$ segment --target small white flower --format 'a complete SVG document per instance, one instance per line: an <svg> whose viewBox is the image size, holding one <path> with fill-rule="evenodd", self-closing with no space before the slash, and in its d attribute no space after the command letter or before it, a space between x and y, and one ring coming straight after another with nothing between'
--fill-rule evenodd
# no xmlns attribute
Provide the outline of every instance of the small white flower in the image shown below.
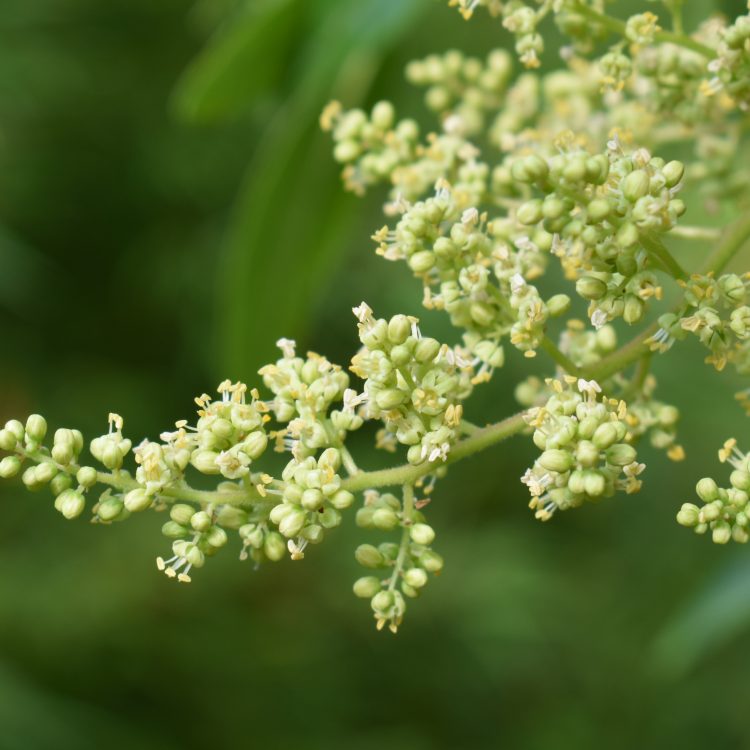
<svg viewBox="0 0 750 750"><path fill-rule="evenodd" d="M276 345L281 351L284 357L284 358L291 359L295 357L296 342L293 340L285 338L280 338L276 343Z"/></svg>
<svg viewBox="0 0 750 750"><path fill-rule="evenodd" d="M606 313L601 309L597 309L592 313L591 318L591 322L595 329L598 330L602 328L608 321L608 317Z"/></svg>
<svg viewBox="0 0 750 750"><path fill-rule="evenodd" d="M461 220L462 224L468 227L475 225L479 222L479 213L477 208L473 207L467 209L462 213Z"/></svg>
<svg viewBox="0 0 750 750"><path fill-rule="evenodd" d="M363 324L370 320L372 316L372 309L363 301L359 306L352 308L352 310L359 323Z"/></svg>
<svg viewBox="0 0 750 750"><path fill-rule="evenodd" d="M513 294L519 294L524 290L526 286L526 282L522 275L517 273L511 277L510 282L511 290Z"/></svg>
<svg viewBox="0 0 750 750"><path fill-rule="evenodd" d="M601 386L594 380L587 380L580 378L577 382L577 386L580 393L588 395L591 398L595 398L597 393L598 394L602 392Z"/></svg>

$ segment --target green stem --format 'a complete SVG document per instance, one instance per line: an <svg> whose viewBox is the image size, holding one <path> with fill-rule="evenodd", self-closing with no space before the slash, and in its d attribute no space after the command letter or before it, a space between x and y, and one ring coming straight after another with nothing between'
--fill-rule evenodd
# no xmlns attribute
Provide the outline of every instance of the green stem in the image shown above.
<svg viewBox="0 0 750 750"><path fill-rule="evenodd" d="M379 487L412 484L422 477L433 472L443 464L427 462L416 466L409 464L387 469L359 473L342 481L341 488L353 492ZM451 464L485 449L523 430L526 425L523 412L495 424L479 429L470 436L454 445L445 463Z"/></svg>
<svg viewBox="0 0 750 750"><path fill-rule="evenodd" d="M549 337L545 336L540 343L540 348L554 360L563 370L569 374L577 377L581 370L559 349Z"/></svg>
<svg viewBox="0 0 750 750"><path fill-rule="evenodd" d="M663 243L658 238L651 234L647 233L642 233L640 237L641 244L652 257L657 259L667 272L676 279L688 279L688 274L672 255Z"/></svg>
<svg viewBox="0 0 750 750"><path fill-rule="evenodd" d="M661 30L654 35L654 41L662 43L671 43L686 48L711 59L716 56L715 50L682 33ZM582 3L578 3L575 7L575 11L590 20L595 22L614 33L624 37L627 26L626 22L598 11Z"/></svg>
<svg viewBox="0 0 750 750"><path fill-rule="evenodd" d="M410 528L413 518L414 506L414 489L412 484L405 484L403 488L403 516L404 524L401 537L399 550L390 580L388 590L392 592L394 591L402 571L410 543Z"/></svg>

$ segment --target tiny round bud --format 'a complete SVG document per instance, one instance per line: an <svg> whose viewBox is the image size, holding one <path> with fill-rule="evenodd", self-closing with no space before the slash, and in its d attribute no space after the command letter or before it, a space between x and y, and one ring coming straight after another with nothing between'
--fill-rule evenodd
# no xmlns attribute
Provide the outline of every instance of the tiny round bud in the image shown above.
<svg viewBox="0 0 750 750"><path fill-rule="evenodd" d="M165 523L162 527L162 534L169 538L176 539L184 537L189 533L189 530L184 526L172 520ZM101 505L98 513L101 515Z"/></svg>
<svg viewBox="0 0 750 750"><path fill-rule="evenodd" d="M189 526L193 515L195 513L195 509L191 506L183 503L179 503L172 506L169 513L172 520L182 526Z"/></svg>
<svg viewBox="0 0 750 750"><path fill-rule="evenodd" d="M153 498L146 493L145 489L137 488L127 493L124 498L124 507L130 512L139 512L150 508L153 503Z"/></svg>
<svg viewBox="0 0 750 750"><path fill-rule="evenodd" d="M682 162L674 160L667 163L662 169L662 173L666 181L666 186L670 188L673 187L679 183L684 175L685 167Z"/></svg>
<svg viewBox="0 0 750 750"><path fill-rule="evenodd" d="M573 465L574 462L573 457L569 452L557 449L549 449L542 453L538 460L542 467L550 471L561 473L568 471Z"/></svg>
<svg viewBox="0 0 750 750"><path fill-rule="evenodd" d="M339 490L331 497L329 501L334 508L338 510L344 510L350 507L354 500L354 495L350 492L346 490Z"/></svg>
<svg viewBox="0 0 750 750"><path fill-rule="evenodd" d="M382 585L380 580L373 576L365 576L356 580L353 586L353 591L356 597L370 599L381 590Z"/></svg>
<svg viewBox="0 0 750 750"><path fill-rule="evenodd" d="M696 492L698 496L703 502L708 503L715 501L718 497L718 487L716 483L713 479L707 477L699 480L696 486Z"/></svg>
<svg viewBox="0 0 750 750"><path fill-rule="evenodd" d="M19 471L21 467L21 462L19 458L15 456L5 456L0 463L0 478L10 478L16 475Z"/></svg>
<svg viewBox="0 0 750 750"><path fill-rule="evenodd" d="M626 199L633 203L647 194L649 190L650 180L648 173L644 170L634 170L623 179L621 183L622 192Z"/></svg>
<svg viewBox="0 0 750 750"><path fill-rule="evenodd" d="M379 508L373 513L372 520L372 524L377 528L384 531L389 531L399 526L400 522L398 515L391 508Z"/></svg>
<svg viewBox="0 0 750 750"><path fill-rule="evenodd" d="M193 513L190 519L190 525L195 531L204 532L211 528L212 524L211 516L206 511L200 511Z"/></svg>
<svg viewBox="0 0 750 750"><path fill-rule="evenodd" d="M700 509L695 505L691 503L684 503L681 507L680 511L677 514L676 519L679 524L688 527L695 527L699 522Z"/></svg>
<svg viewBox="0 0 750 750"><path fill-rule="evenodd" d="M92 467L84 466L79 469L76 475L76 479L80 485L85 488L89 488L95 484L97 480L97 471Z"/></svg>
<svg viewBox="0 0 750 750"><path fill-rule="evenodd" d="M432 338L423 338L418 341L414 352L414 356L417 361L421 363L426 363L432 361L437 355L441 347L440 343L436 340Z"/></svg>
<svg viewBox="0 0 750 750"><path fill-rule="evenodd" d="M43 441L47 431L47 423L44 417L37 414L33 414L28 417L26 424L26 433L30 439L37 443L39 443Z"/></svg>
<svg viewBox="0 0 750 750"><path fill-rule="evenodd" d="M69 474L59 473L50 481L50 489L56 497L66 490L72 488L73 481Z"/></svg>
<svg viewBox="0 0 750 750"><path fill-rule="evenodd" d="M288 538L298 535L305 524L307 515L302 509L292 507L292 510L285 515L279 524L279 530L282 535Z"/></svg>
<svg viewBox="0 0 750 750"><path fill-rule="evenodd" d="M13 451L17 446L18 441L15 434L9 430L3 428L0 432L0 449L7 451Z"/></svg>
<svg viewBox="0 0 750 750"><path fill-rule="evenodd" d="M59 495L55 503L55 507L59 510L66 519L71 520L81 515L85 507L85 500L82 494L75 490L70 489Z"/></svg>
<svg viewBox="0 0 750 750"><path fill-rule="evenodd" d="M58 473L58 469L52 464L48 462L44 462L39 464L36 469L35 476L37 483L45 484L51 481Z"/></svg>
<svg viewBox="0 0 750 750"><path fill-rule="evenodd" d="M729 542L731 538L731 527L726 521L718 521L714 526L712 532L712 542L719 544L725 544Z"/></svg>
<svg viewBox="0 0 750 750"><path fill-rule="evenodd" d="M213 548L217 549L223 547L228 542L228 537L225 530L218 526L213 526L205 538L208 544Z"/></svg>
<svg viewBox="0 0 750 750"><path fill-rule="evenodd" d="M116 519L123 511L124 506L122 501L118 498L109 496L97 504L96 513L99 519L105 522L110 522ZM180 534L176 536L183 536Z"/></svg>
<svg viewBox="0 0 750 750"><path fill-rule="evenodd" d="M317 489L308 489L303 492L300 503L304 509L311 511L316 511L323 507L325 499L323 493Z"/></svg>
<svg viewBox="0 0 750 750"><path fill-rule="evenodd" d="M355 552L355 558L360 565L369 568L377 568L383 566L385 560L384 557L377 548L370 544L363 544L358 546Z"/></svg>
<svg viewBox="0 0 750 750"><path fill-rule="evenodd" d="M427 572L422 568L411 568L404 573L404 580L410 587L418 589L423 587L428 581Z"/></svg>
<svg viewBox="0 0 750 750"><path fill-rule="evenodd" d="M615 466L626 466L634 462L637 456L636 450L632 446L625 443L618 443L609 448L606 453L607 462Z"/></svg>
<svg viewBox="0 0 750 750"><path fill-rule="evenodd" d="M576 290L579 295L585 299L594 300L602 299L607 292L607 284L602 280L593 276L586 275L578 279L576 283Z"/></svg>
<svg viewBox="0 0 750 750"><path fill-rule="evenodd" d="M417 544L425 546L429 546L434 540L435 536L435 532L429 525L422 523L417 523L412 526L409 533L412 540Z"/></svg>
<svg viewBox="0 0 750 750"><path fill-rule="evenodd" d="M442 571L444 564L442 556L431 550L424 550L419 556L419 560L422 567L428 572L438 574Z"/></svg>
<svg viewBox="0 0 750 750"><path fill-rule="evenodd" d="M268 559L275 562L280 560L286 555L286 545L282 536L277 532L270 532L266 534L263 544L263 551Z"/></svg>
<svg viewBox="0 0 750 750"><path fill-rule="evenodd" d="M25 431L23 426L20 421L16 420L9 420L5 425L5 430L9 432L15 437L17 442L19 442L23 440L25 436Z"/></svg>

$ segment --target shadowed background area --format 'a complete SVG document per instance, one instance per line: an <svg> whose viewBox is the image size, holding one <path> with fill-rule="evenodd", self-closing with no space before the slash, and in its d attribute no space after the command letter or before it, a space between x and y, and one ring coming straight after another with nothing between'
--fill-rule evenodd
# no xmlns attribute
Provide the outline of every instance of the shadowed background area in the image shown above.
<svg viewBox="0 0 750 750"><path fill-rule="evenodd" d="M728 436L744 437L746 425L731 395L742 382L701 364L703 352L688 342L656 360L662 398L682 408L681 438L689 460L678 466L647 448L644 491L557 517L549 524L534 522L519 476L535 455L530 439L516 438L453 468L429 507L447 569L411 607L400 634L375 633L367 604L349 593L358 570L351 553L362 537L350 517L302 563L285 562L255 570L229 547L182 587L157 574L153 559L169 548L152 513L110 527L62 520L47 493L28 495L17 480L0 485L0 750L40 750L257 746L276 748L525 748L740 747L747 726L750 610L748 549L713 545L676 526L674 515L701 475L721 475L715 451ZM421 97L403 81L407 60L453 47L478 55L511 42L497 22L465 22L438 0L107 0L2 0L0 15L0 420L41 411L53 426L79 426L89 438L104 431L110 409L124 415L129 437L152 436L194 411L192 398L227 377L255 383L255 370L274 356L274 341L282 334L345 365L357 346L351 307L364 299L380 314L421 314L430 333L455 339L442 316L424 316L419 286L403 269L375 257L369 235L381 224L382 192L358 200L344 193L317 116L330 97L365 106L390 97L400 113L427 121ZM468 418L491 422L515 411L513 385L536 365L512 355L507 366L470 401ZM353 447L363 466L385 465L365 430ZM689 3L693 23L713 8L737 15L744 1ZM695 249L683 248L680 257L695 266ZM621 2L622 15L646 3ZM545 60L557 58L553 37Z"/></svg>

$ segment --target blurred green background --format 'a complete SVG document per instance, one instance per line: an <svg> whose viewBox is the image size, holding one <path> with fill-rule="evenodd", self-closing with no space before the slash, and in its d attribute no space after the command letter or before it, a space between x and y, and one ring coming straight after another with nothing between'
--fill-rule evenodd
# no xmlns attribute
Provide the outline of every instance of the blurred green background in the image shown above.
<svg viewBox="0 0 750 750"><path fill-rule="evenodd" d="M728 436L747 436L732 394L741 381L701 365L702 351L688 343L656 361L662 397L681 406L688 462L676 466L647 448L644 491L539 524L528 510L519 475L535 454L530 440L516 439L454 468L430 507L447 570L411 608L399 636L375 632L367 604L349 594L357 570L351 553L361 538L351 519L302 563L285 562L255 571L228 549L195 576L192 586L176 586L155 571L154 557L168 549L152 514L110 527L65 522L45 494L29 495L13 482L0 487L0 750L247 747L290 748L522 748L746 747L750 616L750 558L746 549L717 547L676 526L673 516L702 474L721 475L715 451ZM317 132L317 114L330 97L367 105L388 96L403 114L426 115L419 96L405 85L402 70L408 59L453 46L478 55L510 41L497 23L465 23L439 0L1 0L0 19L0 420L40 410L54 426L79 426L90 438L104 429L110 409L125 416L128 436L152 436L193 410L192 398L227 377L248 380L271 355L280 334L345 364L357 345L350 308L365 298L380 314L422 314L418 285L401 268L375 258L368 235L381 224L382 193L359 201L341 191L327 138ZM468 416L480 423L514 412L511 389L529 368L521 357L515 357L471 403ZM744 1L689 3L694 20L713 7L737 15ZM366 433L354 447L364 466L382 465ZM441 316L426 318L431 333L452 336Z"/></svg>

